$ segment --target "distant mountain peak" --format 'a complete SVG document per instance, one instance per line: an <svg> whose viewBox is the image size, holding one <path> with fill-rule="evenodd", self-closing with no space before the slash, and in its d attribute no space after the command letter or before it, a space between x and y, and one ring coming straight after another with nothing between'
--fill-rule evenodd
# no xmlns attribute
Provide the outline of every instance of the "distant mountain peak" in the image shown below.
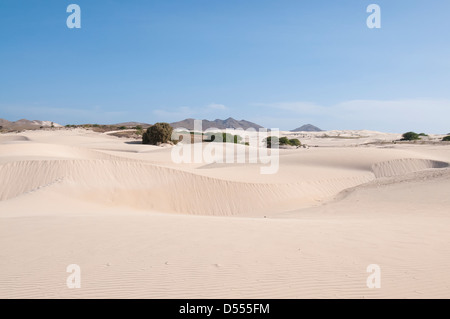
<svg viewBox="0 0 450 319"><path fill-rule="evenodd" d="M303 131L308 132L319 132L323 131L323 130L311 124L306 124L293 130L290 131L293 132L299 132Z"/></svg>
<svg viewBox="0 0 450 319"><path fill-rule="evenodd" d="M22 119L15 121L9 121L4 119L0 119L0 126L1 126L5 129L17 130L32 129L37 129L41 127L54 127L62 127L61 125L50 121L46 121L34 120L31 121L26 119Z"/></svg>
<svg viewBox="0 0 450 319"><path fill-rule="evenodd" d="M263 127L255 123L250 122L245 120L241 120L239 121L231 117L224 120L220 119L215 119L214 121L206 120L207 119L202 120L202 129L204 130L210 128L224 129L231 128L235 129L239 128L246 129L250 128L259 129ZM174 128L184 128L190 130L194 130L194 120L196 119L191 118L187 118L187 119L169 124Z"/></svg>

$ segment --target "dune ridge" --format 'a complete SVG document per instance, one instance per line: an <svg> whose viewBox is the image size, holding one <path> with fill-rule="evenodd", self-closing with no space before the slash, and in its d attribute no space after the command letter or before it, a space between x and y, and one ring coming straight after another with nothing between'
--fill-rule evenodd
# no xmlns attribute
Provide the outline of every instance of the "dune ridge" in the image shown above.
<svg viewBox="0 0 450 319"><path fill-rule="evenodd" d="M0 186L0 200L7 200L34 191L57 185L59 192L77 197L81 200L87 200L105 204L127 206L143 210L147 209L190 214L224 216L271 212L297 208L303 204L310 204L333 196L343 189L369 181L366 177L347 177L332 179L282 184L250 183L228 181L197 175L192 173L154 165L131 161L99 160L44 160L7 163L0 166L0 178L3 182Z"/></svg>
<svg viewBox="0 0 450 319"><path fill-rule="evenodd" d="M449 175L450 147L425 145L355 146L381 136L387 140L395 135L356 131L347 133L352 135L364 134L365 138L350 140L320 138L321 148L280 150L280 169L276 175L259 175L260 164L173 164L169 149L140 145L133 141L77 129L73 130L25 132L0 136L0 298L413 298L450 297L450 251L448 226L450 222ZM74 263L80 265L82 272L82 289L68 289L66 266ZM366 284L368 264L379 264L382 272L382 289L369 289ZM305 143L318 141L314 136L302 138Z"/></svg>
<svg viewBox="0 0 450 319"><path fill-rule="evenodd" d="M445 162L427 159L405 158L401 159L394 160L373 164L372 169L374 173L377 178L384 177L389 177L394 176L405 175L412 172L416 172L429 169L440 168L444 168L449 167L449 163Z"/></svg>

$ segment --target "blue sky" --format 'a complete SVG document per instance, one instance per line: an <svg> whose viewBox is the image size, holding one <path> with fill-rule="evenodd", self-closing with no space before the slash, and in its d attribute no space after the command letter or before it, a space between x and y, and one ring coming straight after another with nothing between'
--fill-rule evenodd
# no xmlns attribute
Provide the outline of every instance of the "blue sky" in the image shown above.
<svg viewBox="0 0 450 319"><path fill-rule="evenodd" d="M178 121L188 117L212 119L231 117L253 121L266 127L292 129L309 122L325 129L367 129L395 132L411 130L438 133L450 133L450 18L450 2L446 0L410 1L317 0L313 1L289 0L168 0L152 1L54 0L36 1L0 0L0 117L15 121L21 118L49 120L62 124L97 123ZM372 3L380 4L382 29L370 29L366 26L367 6ZM81 6L81 29L70 29L66 27L67 7L71 2Z"/></svg>

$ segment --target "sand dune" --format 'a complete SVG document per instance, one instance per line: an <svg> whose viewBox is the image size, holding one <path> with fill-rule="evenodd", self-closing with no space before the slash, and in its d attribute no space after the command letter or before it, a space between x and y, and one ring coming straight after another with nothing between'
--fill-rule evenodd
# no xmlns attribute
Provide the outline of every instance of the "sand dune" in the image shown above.
<svg viewBox="0 0 450 319"><path fill-rule="evenodd" d="M175 164L170 159L171 149L135 144L131 139L121 139L80 129L55 131L39 131L1 135L0 143L0 297L16 298L21 297L88 297L207 298L211 297L238 298L429 297L450 297L450 277L446 269L450 262L449 201L447 191L450 185L450 147L443 145L365 145L368 140L390 139L393 135L367 131L340 132L355 137L361 136L361 141L309 136L304 140L322 140L323 147L280 151L280 169L276 175L261 175L259 169L264 164ZM66 266L74 263L82 268L82 289L66 288ZM368 264L379 264L382 270L382 289L369 289L366 285Z"/></svg>
<svg viewBox="0 0 450 319"><path fill-rule="evenodd" d="M407 158L405 159L395 160L384 162L374 164L372 168L376 177L385 177L402 175L413 172L416 172L428 169L439 168L444 168L449 166L449 163L445 162L431 160L425 159L413 159Z"/></svg>
<svg viewBox="0 0 450 319"><path fill-rule="evenodd" d="M0 166L0 178L3 182L0 188L0 200L7 200L30 192L43 191L50 187L56 192L86 200L111 205L117 205L144 210L152 209L164 212L169 212L219 216L256 214L260 215L297 208L307 204L313 204L317 201L332 197L342 190L369 181L365 177L349 176L283 184L255 183L238 182L201 176L188 172L132 161L92 160L45 160L13 162Z"/></svg>

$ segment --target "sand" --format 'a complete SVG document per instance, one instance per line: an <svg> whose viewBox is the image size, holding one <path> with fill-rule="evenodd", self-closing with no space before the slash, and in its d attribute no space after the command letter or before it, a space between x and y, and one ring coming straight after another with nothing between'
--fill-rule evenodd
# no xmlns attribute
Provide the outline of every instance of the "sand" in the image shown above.
<svg viewBox="0 0 450 319"><path fill-rule="evenodd" d="M314 147L280 150L280 168L276 175L260 175L261 164L176 164L171 161L171 148L142 145L130 139L119 138L82 129L60 129L1 134L0 142L0 298L417 298L450 298L450 199L448 195L450 184L450 144L391 144L400 135L366 131L342 131L288 134ZM66 266L77 263L81 268L81 289L68 289ZM381 288L369 289L366 283L369 264L378 264L381 270Z"/></svg>

